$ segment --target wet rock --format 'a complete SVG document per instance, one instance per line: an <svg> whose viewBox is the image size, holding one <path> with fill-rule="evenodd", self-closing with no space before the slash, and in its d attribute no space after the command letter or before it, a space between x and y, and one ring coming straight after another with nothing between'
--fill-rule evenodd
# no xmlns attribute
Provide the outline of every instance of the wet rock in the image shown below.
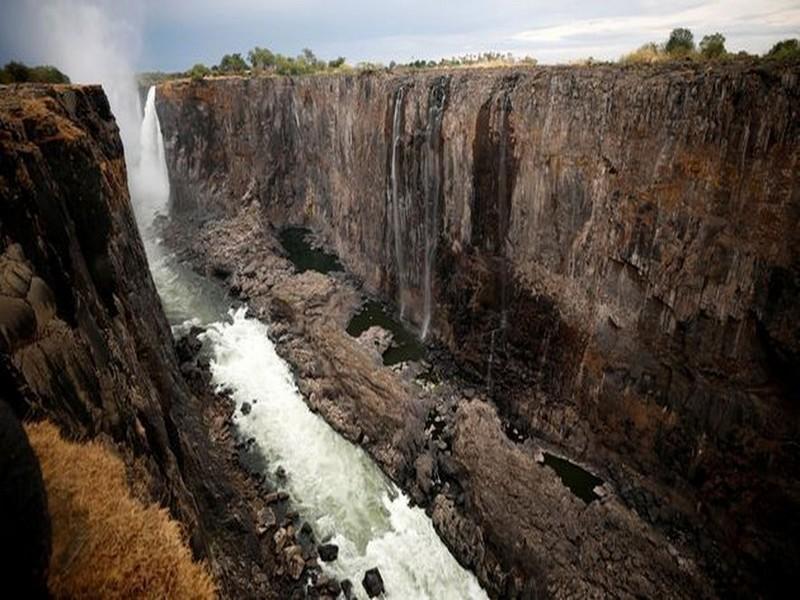
<svg viewBox="0 0 800 600"><path fill-rule="evenodd" d="M340 582L341 590L345 600L351 600L355 597L353 591L353 584L349 579L345 579Z"/></svg>
<svg viewBox="0 0 800 600"><path fill-rule="evenodd" d="M305 560L302 555L302 549L300 545L295 544L284 548L283 552L286 558L287 571L291 578L298 581L305 567Z"/></svg>
<svg viewBox="0 0 800 600"><path fill-rule="evenodd" d="M216 262L210 266L209 273L212 277L223 280L228 278L233 274L233 269L230 265L220 262Z"/></svg>
<svg viewBox="0 0 800 600"><path fill-rule="evenodd" d="M433 485L434 465L433 457L428 453L419 456L415 462L415 471L417 484L426 495L430 493Z"/></svg>
<svg viewBox="0 0 800 600"><path fill-rule="evenodd" d="M384 592L384 583L377 567L367 570L362 581L362 585L370 598L377 597Z"/></svg>
<svg viewBox="0 0 800 600"><path fill-rule="evenodd" d="M280 527L275 533L273 537L274 545L276 552L280 552L291 542L293 535L292 537L286 527Z"/></svg>
<svg viewBox="0 0 800 600"><path fill-rule="evenodd" d="M317 578L314 584L313 589L320 597L333 599L338 598L342 590L341 584L335 579L324 574L320 574Z"/></svg>
<svg viewBox="0 0 800 600"><path fill-rule="evenodd" d="M240 410L241 410L242 415L248 416L253 408L249 402L243 402L243 403Z"/></svg>
<svg viewBox="0 0 800 600"><path fill-rule="evenodd" d="M289 497L288 493L284 491L276 491L270 493L265 496L264 501L268 504L273 504L287 500Z"/></svg>
<svg viewBox="0 0 800 600"><path fill-rule="evenodd" d="M285 469L281 466L278 466L275 472L275 476L278 481L281 482L285 482L287 478L287 474Z"/></svg>
<svg viewBox="0 0 800 600"><path fill-rule="evenodd" d="M265 507L258 512L257 519L257 532L259 536L263 536L266 532L277 524L276 517L271 508Z"/></svg>
<svg viewBox="0 0 800 600"><path fill-rule="evenodd" d="M330 562L336 560L338 556L338 546L330 543L319 545L317 549L320 559L325 562Z"/></svg>
<svg viewBox="0 0 800 600"><path fill-rule="evenodd" d="M390 331L378 326L371 326L358 337L358 342L369 350L375 360L382 365L382 354L391 346L393 339L393 335Z"/></svg>

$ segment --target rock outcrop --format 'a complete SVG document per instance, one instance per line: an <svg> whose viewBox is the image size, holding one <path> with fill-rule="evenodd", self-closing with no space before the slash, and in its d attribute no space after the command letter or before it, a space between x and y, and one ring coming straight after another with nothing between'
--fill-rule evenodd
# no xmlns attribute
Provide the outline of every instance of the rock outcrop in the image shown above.
<svg viewBox="0 0 800 600"><path fill-rule="evenodd" d="M370 290L396 302L408 319L446 343L466 375L492 399L501 417L525 435L538 436L597 466L627 505L672 538L687 541L710 559L707 566L722 591L780 588L800 554L798 420L800 324L800 176L800 64L734 61L716 65L689 64L440 71L298 78L235 78L169 83L159 87L158 105L173 192L173 214L200 224L212 218L238 219L245 211L277 226L288 223L312 226ZM397 408L391 407L385 420L396 430Z"/></svg>
<svg viewBox="0 0 800 600"><path fill-rule="evenodd" d="M213 439L215 435L230 436L221 423L211 424L211 414L221 403L206 386L193 393L180 371L171 333L154 286L129 200L123 147L107 100L100 86L0 86L0 387L0 397L27 419L47 418L73 439L99 438L114 446L126 463L132 488L149 500L163 504L184 524L196 556L208 559L222 594L227 597L274 597L277 589L269 579L270 554L258 538L252 504L226 454L233 453L233 441Z"/></svg>

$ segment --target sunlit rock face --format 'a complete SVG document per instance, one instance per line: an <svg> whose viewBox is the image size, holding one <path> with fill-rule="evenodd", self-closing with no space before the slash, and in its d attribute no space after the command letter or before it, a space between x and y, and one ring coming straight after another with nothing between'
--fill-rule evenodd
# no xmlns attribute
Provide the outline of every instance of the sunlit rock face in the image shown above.
<svg viewBox="0 0 800 600"><path fill-rule="evenodd" d="M299 78L223 79L165 84L159 90L157 106L164 134L174 213L189 221L231 216L253 203L270 223L310 225L332 243L347 268L362 278L368 288L395 302L409 320L447 344L465 370L486 387L503 415L521 430L533 432L607 464L611 481L623 462L649 477L643 489L619 491L651 521L665 527L679 519L700 523L712 538L736 545L743 561L769 562L777 575L786 572L797 549L797 490L786 483L800 474L796 450L800 352L800 229L800 117L800 67L790 64L739 62L713 65L431 71Z"/></svg>

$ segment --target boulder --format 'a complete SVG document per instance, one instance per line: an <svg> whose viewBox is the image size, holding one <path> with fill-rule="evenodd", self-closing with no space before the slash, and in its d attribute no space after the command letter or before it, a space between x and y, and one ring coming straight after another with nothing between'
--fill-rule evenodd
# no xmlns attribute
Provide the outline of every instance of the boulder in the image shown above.
<svg viewBox="0 0 800 600"><path fill-rule="evenodd" d="M247 402L243 402L243 403L240 410L243 415L249 415L252 409L252 408L251 404Z"/></svg>
<svg viewBox="0 0 800 600"><path fill-rule="evenodd" d="M338 547L334 544L326 543L318 546L318 553L321 560L325 562L330 562L336 560L338 556Z"/></svg>
<svg viewBox="0 0 800 600"><path fill-rule="evenodd" d="M377 567L367 570L362 581L362 585L370 598L379 597L385 590L383 580Z"/></svg>
<svg viewBox="0 0 800 600"><path fill-rule="evenodd" d="M431 493L434 465L434 460L430 453L419 455L415 462L415 470L417 486L427 495Z"/></svg>

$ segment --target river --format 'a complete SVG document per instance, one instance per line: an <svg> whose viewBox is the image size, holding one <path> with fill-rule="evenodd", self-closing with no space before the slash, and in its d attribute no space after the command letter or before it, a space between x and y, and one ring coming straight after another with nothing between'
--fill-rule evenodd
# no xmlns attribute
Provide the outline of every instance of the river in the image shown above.
<svg viewBox="0 0 800 600"><path fill-rule="evenodd" d="M339 545L338 560L323 564L325 570L341 579L350 579L359 598L367 597L360 583L367 568L378 567L385 584L387 599L445 599L487 598L474 575L461 567L438 537L430 520L421 509L409 507L409 498L391 482L365 452L336 433L322 418L310 411L297 388L288 364L279 357L268 335L269 325L247 315L247 307L232 308L222 289L178 263L153 234L152 222L155 216L167 212L169 189L163 143L155 109L155 89L149 90L140 134L141 156L138 165L131 169L131 192L156 286L171 325L178 331L190 323L206 328L202 337L209 353L214 385L231 390L237 406L236 424L244 438L252 437L272 470L281 465L288 475L282 485L301 517L311 523L318 539ZM245 401L253 407L247 416L239 410Z"/></svg>

